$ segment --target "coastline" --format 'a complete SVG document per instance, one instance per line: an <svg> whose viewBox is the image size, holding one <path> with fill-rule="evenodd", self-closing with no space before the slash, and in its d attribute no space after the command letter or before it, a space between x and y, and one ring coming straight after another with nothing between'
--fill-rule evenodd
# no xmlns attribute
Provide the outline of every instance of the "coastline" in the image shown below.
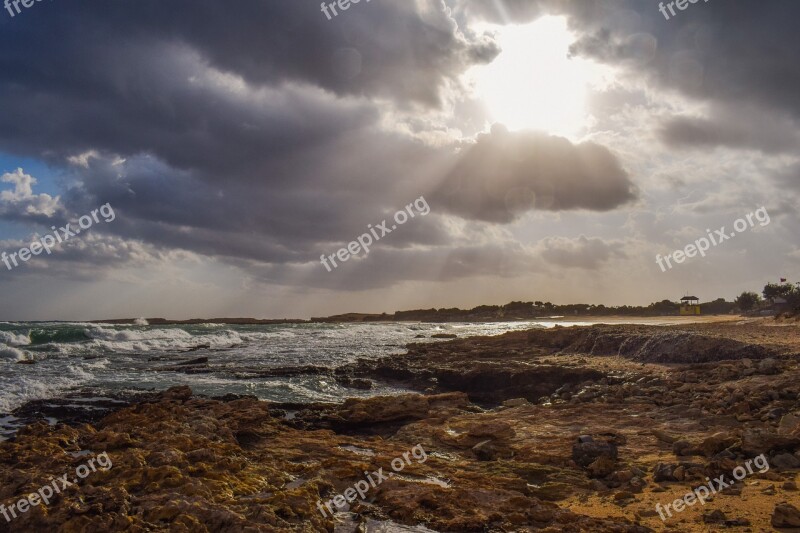
<svg viewBox="0 0 800 533"><path fill-rule="evenodd" d="M713 531L727 527L770 528L775 516L792 516L782 502L798 501L797 476L800 459L800 333L794 326L776 327L770 321L741 319L672 325L616 324L516 331L497 336L474 337L408 345L406 354L359 361L335 369L303 368L303 372L327 372L342 379L401 383L419 393L346 400L339 403L277 404L237 395L214 399L198 397L185 386L139 398L97 421L51 426L40 422L21 430L14 441L0 443L0 503L6 504L44 480L83 461L74 454L108 452L115 468L94 475L50 505L46 513L36 508L17 519L12 526L43 529L57 525L94 531L139 527L160 529L165 518L174 524L218 530L251 528L260 531L335 531L355 531L360 527L399 524L436 531L614 531ZM707 476L720 476L757 454L765 454L772 468L701 506L692 507L664 523L655 511L657 503L671 502ZM365 499L351 502L332 519L318 512L316 501L331 498L417 444L423 447L430 459L388 478Z"/></svg>

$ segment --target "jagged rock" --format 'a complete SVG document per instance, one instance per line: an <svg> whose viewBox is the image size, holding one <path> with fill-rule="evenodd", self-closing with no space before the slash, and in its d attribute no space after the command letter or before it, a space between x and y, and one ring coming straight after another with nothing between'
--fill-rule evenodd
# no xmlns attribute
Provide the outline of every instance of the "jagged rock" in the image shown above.
<svg viewBox="0 0 800 533"><path fill-rule="evenodd" d="M616 445L612 443L601 441L596 441L591 437L587 441L585 436L581 436L579 441L572 445L572 459L581 467L586 468L596 460L601 457L606 457L615 462L618 457L618 449Z"/></svg>
<svg viewBox="0 0 800 533"><path fill-rule="evenodd" d="M769 462L772 467L783 470L796 469L800 468L800 459L791 454L783 453L774 456Z"/></svg>
<svg viewBox="0 0 800 533"><path fill-rule="evenodd" d="M757 456L763 454L768 454L774 451L793 451L796 447L800 446L800 436L796 437L792 436L780 435L771 431L753 429L743 431L741 448L744 453L749 456Z"/></svg>
<svg viewBox="0 0 800 533"><path fill-rule="evenodd" d="M674 471L679 466L675 464L663 463L659 463L655 466L654 471L653 478L655 482L670 481L677 481L674 475Z"/></svg>
<svg viewBox="0 0 800 533"><path fill-rule="evenodd" d="M796 507L786 502L776 505L771 520L772 525L777 528L793 528L800 527L800 510Z"/></svg>
<svg viewBox="0 0 800 533"><path fill-rule="evenodd" d="M722 433L717 433L705 439L704 439L700 446L700 448L706 457L710 457L714 456L737 443L739 441L736 437Z"/></svg>

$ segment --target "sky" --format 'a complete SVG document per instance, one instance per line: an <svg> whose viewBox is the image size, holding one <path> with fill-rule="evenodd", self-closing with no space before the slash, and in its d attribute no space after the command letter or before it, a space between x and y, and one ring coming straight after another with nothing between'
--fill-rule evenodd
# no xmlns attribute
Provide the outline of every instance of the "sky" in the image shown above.
<svg viewBox="0 0 800 533"><path fill-rule="evenodd" d="M0 320L83 320L131 317L214 317L305 318L345 312L382 312L528 301L638 305L692 294L706 300L736 295L799 274L798 203L800 192L800 75L797 0L713 0L679 4L640 0L375 0L330 7L309 0L137 0L61 2L46 0L0 10L0 251L14 258L0 265ZM656 261L721 229L735 236L666 269ZM734 222L760 210L762 216L742 231L733 232Z"/></svg>

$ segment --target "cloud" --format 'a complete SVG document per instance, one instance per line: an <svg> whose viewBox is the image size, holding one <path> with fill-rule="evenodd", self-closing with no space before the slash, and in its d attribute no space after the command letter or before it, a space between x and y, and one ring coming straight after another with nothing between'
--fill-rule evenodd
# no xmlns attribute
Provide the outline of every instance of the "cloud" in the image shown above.
<svg viewBox="0 0 800 533"><path fill-rule="evenodd" d="M512 133L500 126L495 126L490 133L480 135L473 145L465 146L456 165L434 192L432 200L453 213L466 218L499 223L509 223L528 211L535 209L553 211L584 209L594 211L609 211L632 201L637 197L636 187L616 157L607 148L591 142L573 144L566 139L534 132Z"/></svg>
<svg viewBox="0 0 800 533"><path fill-rule="evenodd" d="M537 248L538 254L548 263L568 268L577 268L591 270L597 270L605 263L614 258L625 258L626 254L623 250L624 243L620 241L607 242L599 238L590 238L583 235L575 239L560 237L542 239Z"/></svg>
<svg viewBox="0 0 800 533"><path fill-rule="evenodd" d="M27 220L43 220L51 218L61 209L59 196L54 198L47 194L34 194L32 187L37 182L35 178L18 168L15 172L6 173L0 176L0 181L13 184L15 189L0 191L0 218L8 220L20 221Z"/></svg>
<svg viewBox="0 0 800 533"><path fill-rule="evenodd" d="M722 147L760 150L766 153L795 153L800 146L800 131L796 122L788 118L761 110L738 107L715 106L709 117L685 116L674 116L661 123L658 131L660 139L670 147L696 149L702 150L711 147Z"/></svg>

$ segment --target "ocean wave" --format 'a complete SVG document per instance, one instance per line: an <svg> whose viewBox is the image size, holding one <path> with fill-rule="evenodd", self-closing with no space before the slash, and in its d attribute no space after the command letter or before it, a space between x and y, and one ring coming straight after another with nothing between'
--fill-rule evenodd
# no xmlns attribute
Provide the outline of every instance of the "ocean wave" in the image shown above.
<svg viewBox="0 0 800 533"><path fill-rule="evenodd" d="M50 329L40 328L32 328L29 334L31 343L35 345L42 345L51 343L60 344L89 341L89 337L85 334L85 330L81 327L74 326L62 327L64 326Z"/></svg>
<svg viewBox="0 0 800 533"><path fill-rule="evenodd" d="M95 326L85 330L86 335L92 339L94 344L113 352L126 352L188 349L206 345L213 349L225 348L242 344L243 340L237 332L230 330L224 330L211 334L193 335L181 328L161 329L144 329L140 330L132 329L119 330Z"/></svg>
<svg viewBox="0 0 800 533"><path fill-rule="evenodd" d="M6 331L0 331L0 343L2 343L11 346L25 346L31 344L31 340L28 335L20 334L12 332Z"/></svg>
<svg viewBox="0 0 800 533"><path fill-rule="evenodd" d="M27 353L17 348L10 346L0 344L0 360L8 360L12 362L23 361L28 359Z"/></svg>
<svg viewBox="0 0 800 533"><path fill-rule="evenodd" d="M78 366L71 365L59 376L50 375L46 376L42 375L34 376L23 375L7 376L0 377L0 385L4 393L0 398L0 413L8 413L29 401L57 397L62 392L78 386L91 380L95 376Z"/></svg>

